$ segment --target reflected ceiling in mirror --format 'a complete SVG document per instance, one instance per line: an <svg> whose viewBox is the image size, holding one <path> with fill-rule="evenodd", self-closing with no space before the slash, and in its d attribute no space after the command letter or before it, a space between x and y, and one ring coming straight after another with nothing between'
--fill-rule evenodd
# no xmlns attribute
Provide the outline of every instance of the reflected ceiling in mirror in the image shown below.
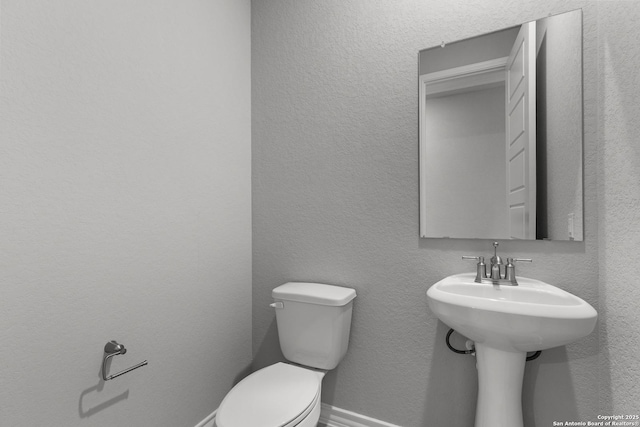
<svg viewBox="0 0 640 427"><path fill-rule="evenodd" d="M576 10L472 38L419 51L420 236L427 238L525 239L530 240L583 240L583 190L582 155L583 133L582 88L582 11Z"/></svg>

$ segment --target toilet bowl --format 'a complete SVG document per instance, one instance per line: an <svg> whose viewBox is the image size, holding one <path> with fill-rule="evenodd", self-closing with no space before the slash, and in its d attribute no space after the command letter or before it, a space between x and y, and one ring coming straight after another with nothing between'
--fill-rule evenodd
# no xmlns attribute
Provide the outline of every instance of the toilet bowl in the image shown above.
<svg viewBox="0 0 640 427"><path fill-rule="evenodd" d="M355 290L349 288L315 283L291 282L275 288L272 293L275 302L271 305L276 311L276 319L280 344L284 357L292 363L279 362L254 372L235 385L222 401L216 414L216 427L316 427L320 416L322 380L327 370L334 369L345 355L349 340L353 300L356 295Z"/></svg>
<svg viewBox="0 0 640 427"><path fill-rule="evenodd" d="M258 426L263 427L316 427L320 414L321 383L325 373L285 363L280 362L255 372L244 379L233 388L224 399L216 415L216 427Z"/></svg>

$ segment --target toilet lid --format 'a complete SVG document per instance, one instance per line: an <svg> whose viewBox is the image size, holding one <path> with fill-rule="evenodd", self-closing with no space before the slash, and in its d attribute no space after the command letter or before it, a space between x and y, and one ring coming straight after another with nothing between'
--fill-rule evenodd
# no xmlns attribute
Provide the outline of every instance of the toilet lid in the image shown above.
<svg viewBox="0 0 640 427"><path fill-rule="evenodd" d="M303 418L312 408L318 397L320 391L321 377L311 370L306 369L283 363L277 363L253 373L241 381L229 392L221 404L216 414L216 423L218 427L239 427L250 426L273 427L283 427L288 425L294 420Z"/></svg>

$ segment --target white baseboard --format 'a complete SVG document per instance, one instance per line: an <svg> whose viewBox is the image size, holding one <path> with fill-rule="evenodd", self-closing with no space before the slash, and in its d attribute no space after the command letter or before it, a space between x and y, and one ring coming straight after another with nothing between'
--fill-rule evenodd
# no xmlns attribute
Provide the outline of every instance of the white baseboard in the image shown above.
<svg viewBox="0 0 640 427"><path fill-rule="evenodd" d="M396 425L379 420L370 417L322 403L321 406L321 413L319 422L327 427L401 427Z"/></svg>
<svg viewBox="0 0 640 427"><path fill-rule="evenodd" d="M217 410L217 409L210 414L197 424L195 427L214 427L215 417Z"/></svg>
<svg viewBox="0 0 640 427"><path fill-rule="evenodd" d="M370 417L322 403L321 406L321 412L319 422L327 427L401 427L399 426L379 420ZM214 427L215 417L217 410L215 410L194 427Z"/></svg>

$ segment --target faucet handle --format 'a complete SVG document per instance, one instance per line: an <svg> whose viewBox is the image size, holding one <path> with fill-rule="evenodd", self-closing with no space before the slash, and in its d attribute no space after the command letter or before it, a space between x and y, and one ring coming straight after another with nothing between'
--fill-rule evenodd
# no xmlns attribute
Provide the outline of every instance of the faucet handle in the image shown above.
<svg viewBox="0 0 640 427"><path fill-rule="evenodd" d="M532 262L532 259L518 258L507 258L507 263L505 271L505 280L511 281L513 285L517 285L517 282L515 273L515 269L514 262Z"/></svg>
<svg viewBox="0 0 640 427"><path fill-rule="evenodd" d="M507 258L507 263L522 262L527 262L531 263L533 261L532 259L520 258Z"/></svg>
<svg viewBox="0 0 640 427"><path fill-rule="evenodd" d="M477 272L475 280L475 282L481 283L482 279L487 277L486 272L486 266L484 262L484 257L482 256L462 256L462 259L468 260L469 259L477 260L478 261L477 266Z"/></svg>

